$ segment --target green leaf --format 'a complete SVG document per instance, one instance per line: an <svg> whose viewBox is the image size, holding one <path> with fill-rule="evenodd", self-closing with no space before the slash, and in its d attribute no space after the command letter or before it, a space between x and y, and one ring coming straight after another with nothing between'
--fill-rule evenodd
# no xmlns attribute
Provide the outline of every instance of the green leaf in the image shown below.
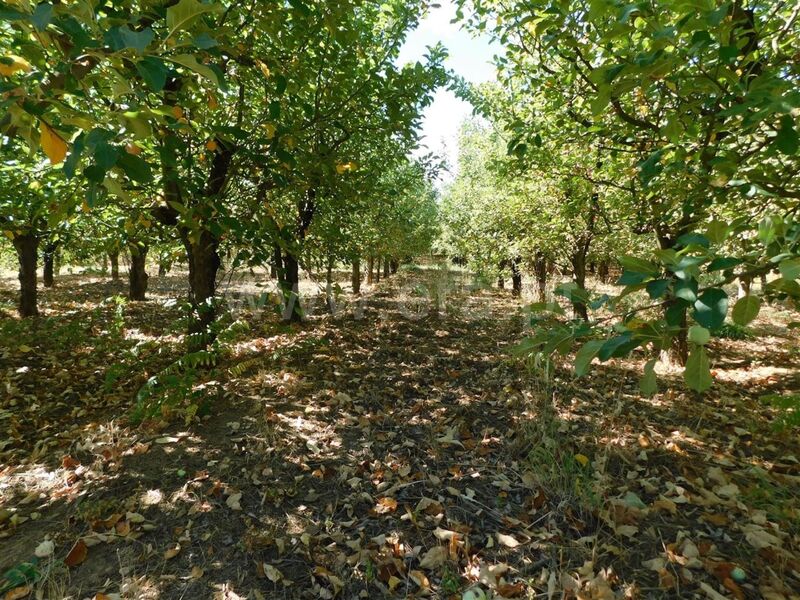
<svg viewBox="0 0 800 600"><path fill-rule="evenodd" d="M713 272L715 271L728 269L737 266L743 262L741 259L730 257L718 257L713 260L708 264L707 269L708 272Z"/></svg>
<svg viewBox="0 0 800 600"><path fill-rule="evenodd" d="M605 340L590 340L580 348L576 354L574 371L576 377L581 377L588 371L590 363L597 355L601 348L605 344Z"/></svg>
<svg viewBox="0 0 800 600"><path fill-rule="evenodd" d="M639 385L641 393L647 397L653 396L658 390L656 373L654 369L657 359L651 359L645 364L643 376Z"/></svg>
<svg viewBox="0 0 800 600"><path fill-rule="evenodd" d="M800 278L800 258L794 258L782 261L779 265L779 271L784 279L793 280Z"/></svg>
<svg viewBox="0 0 800 600"><path fill-rule="evenodd" d="M701 393L710 388L713 384L713 380L711 376L709 359L703 346L697 346L691 352L688 358L684 373L684 379L687 386L691 389Z"/></svg>
<svg viewBox="0 0 800 600"><path fill-rule="evenodd" d="M122 168L130 179L139 183L149 183L152 179L152 172L150 166L142 159L138 156L125 152L120 154L116 164Z"/></svg>
<svg viewBox="0 0 800 600"><path fill-rule="evenodd" d="M694 302L697 300L698 282L694 279L681 279L674 282L674 293L675 297L680 298L689 302Z"/></svg>
<svg viewBox="0 0 800 600"><path fill-rule="evenodd" d="M784 154L791 155L796 154L800 146L800 139L797 132L794 127L793 119L790 115L786 115L781 118L778 133L774 139L773 143L778 150Z"/></svg>
<svg viewBox="0 0 800 600"><path fill-rule="evenodd" d="M566 314L564 310L558 303L554 302L540 302L536 303L532 303L526 307L528 311L533 312L552 312L560 315L564 315Z"/></svg>
<svg viewBox="0 0 800 600"><path fill-rule="evenodd" d="M635 273L639 273L654 276L659 274L661 270L659 267L652 262L628 255L625 255L618 257L620 264L627 270Z"/></svg>
<svg viewBox="0 0 800 600"><path fill-rule="evenodd" d="M646 289L650 298L655 299L663 297L668 289L669 288L670 280L666 279L658 279L660 280L655 280L648 283Z"/></svg>
<svg viewBox="0 0 800 600"><path fill-rule="evenodd" d="M217 73L212 69L209 66L199 63L193 55L184 54L174 56L166 57L166 59L185 67L199 74L218 86L222 87L222 82Z"/></svg>
<svg viewBox="0 0 800 600"><path fill-rule="evenodd" d="M174 33L180 30L186 29L198 18L202 15L208 13L220 12L223 8L221 5L212 3L204 3L199 0L181 0L176 4L169 7L166 12L166 19L169 32L167 37L171 37Z"/></svg>
<svg viewBox="0 0 800 600"><path fill-rule="evenodd" d="M690 327L688 331L688 337L689 341L698 345L702 346L706 344L710 341L710 334L709 330L699 325L695 325Z"/></svg>
<svg viewBox="0 0 800 600"><path fill-rule="evenodd" d="M165 86L168 72L168 69L162 60L152 56L148 56L136 63L137 70L145 82L153 92L160 92Z"/></svg>
<svg viewBox="0 0 800 600"><path fill-rule="evenodd" d="M154 34L151 28L148 27L141 31L132 31L127 25L110 28L104 35L104 42L114 51L120 51L128 48L132 48L142 53L154 39Z"/></svg>
<svg viewBox="0 0 800 600"><path fill-rule="evenodd" d="M708 249L711 243L706 236L698 233L688 233L680 236L675 242L681 246L686 247L692 245L698 245Z"/></svg>
<svg viewBox="0 0 800 600"><path fill-rule="evenodd" d="M696 322L712 331L722 326L726 317L728 306L728 297L724 290L717 288L710 288L702 293L698 298L694 305L694 310L693 317Z"/></svg>
<svg viewBox="0 0 800 600"><path fill-rule="evenodd" d="M53 13L53 6L49 3L44 2L37 5L37 6L30 18L37 31L44 31L51 21Z"/></svg>
<svg viewBox="0 0 800 600"><path fill-rule="evenodd" d="M119 153L118 149L113 146L106 141L102 141L96 145L93 154L97 165L106 171L115 165L118 159Z"/></svg>
<svg viewBox="0 0 800 600"><path fill-rule="evenodd" d="M761 301L758 296L750 295L746 295L738 300L734 306L732 312L732 318L735 323L739 325L744 326L748 324L756 318L760 310L761 305Z"/></svg>

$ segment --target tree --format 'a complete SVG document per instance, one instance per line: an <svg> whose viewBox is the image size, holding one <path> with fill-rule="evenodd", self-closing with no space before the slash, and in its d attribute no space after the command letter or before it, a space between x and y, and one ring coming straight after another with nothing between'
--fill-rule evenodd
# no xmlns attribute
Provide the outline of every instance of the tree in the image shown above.
<svg viewBox="0 0 800 600"><path fill-rule="evenodd" d="M639 345L672 348L678 361L689 360L688 384L703 390L709 377L703 345L688 339L693 326L716 329L727 312L727 295L720 285L726 281L776 269L781 276L771 285L780 295L798 297L792 267L797 252L795 215L799 194L789 182L798 169L798 67L793 48L797 41L796 15L787 4L710 2L690 9L678 1L662 0L642 6L607 1L535 1L510 4L492 1L460 2L461 16L478 29L492 24L493 34L509 48L501 63L503 80L533 93L542 109L560 122L581 125L596 147L626 158L637 178L630 190L643 235L652 235L659 246L643 258L623 257L622 297L642 290L662 313L651 317L645 302L638 308L619 312L626 330L608 338L606 347L591 345L602 360L626 354ZM761 230L759 251L746 257L726 257L716 246L731 237ZM511 152L535 146L539 133L531 112L513 127L518 134ZM734 202L762 220L722 222L711 219L721 205ZM593 336L579 327L577 337Z"/></svg>

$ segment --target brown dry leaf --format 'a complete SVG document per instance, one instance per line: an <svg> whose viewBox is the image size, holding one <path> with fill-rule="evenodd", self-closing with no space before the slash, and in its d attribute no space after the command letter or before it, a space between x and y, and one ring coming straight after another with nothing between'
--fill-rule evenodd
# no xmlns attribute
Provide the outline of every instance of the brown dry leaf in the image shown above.
<svg viewBox="0 0 800 600"><path fill-rule="evenodd" d="M503 534L498 532L496 535L498 542L507 547L511 548L515 548L519 546L520 542L511 535Z"/></svg>
<svg viewBox="0 0 800 600"><path fill-rule="evenodd" d="M383 497L378 500L373 510L377 514L385 514L393 512L397 509L398 504L396 499L389 497Z"/></svg>
<svg viewBox="0 0 800 600"><path fill-rule="evenodd" d="M498 585L496 589L496 594L501 597L506 598L514 598L524 596L526 589L525 583L520 582L513 584L506 584Z"/></svg>
<svg viewBox="0 0 800 600"><path fill-rule="evenodd" d="M428 590L430 587L430 583L426 575L422 571L416 570L411 570L409 573L409 578L411 578L416 584L419 587L423 590Z"/></svg>
<svg viewBox="0 0 800 600"><path fill-rule="evenodd" d="M204 570L198 566L193 566L191 570L190 577L193 579L197 579L202 578L204 574Z"/></svg>
<svg viewBox="0 0 800 600"><path fill-rule="evenodd" d="M69 455L65 455L62 459L62 468L67 469L74 469L79 466L80 466L80 462Z"/></svg>
<svg viewBox="0 0 800 600"><path fill-rule="evenodd" d="M674 576L671 572L666 569L661 569L659 572L659 587L663 589L671 589L675 588L676 584L676 580Z"/></svg>
<svg viewBox="0 0 800 600"><path fill-rule="evenodd" d="M80 564L86 560L88 553L88 547L82 539L79 539L72 547L64 561L65 564L69 567L74 567Z"/></svg>
<svg viewBox="0 0 800 600"><path fill-rule="evenodd" d="M9 591L3 596L3 600L17 600L25 597L29 595L32 591L32 586L20 586Z"/></svg>
<svg viewBox="0 0 800 600"><path fill-rule="evenodd" d="M652 507L657 511L661 511L668 512L673 515L677 515L677 504L671 500L665 498L661 498L653 501Z"/></svg>
<svg viewBox="0 0 800 600"><path fill-rule="evenodd" d="M420 568L425 569L435 569L442 565L447 560L448 554L447 548L443 546L436 546L428 550L420 560Z"/></svg>
<svg viewBox="0 0 800 600"><path fill-rule="evenodd" d="M235 493L228 496L226 500L226 505L230 508L235 511L242 511L241 503L242 493Z"/></svg>
<svg viewBox="0 0 800 600"><path fill-rule="evenodd" d="M163 555L165 560L169 560L175 557L180 553L181 549L180 543L175 545L175 546L166 550Z"/></svg>
<svg viewBox="0 0 800 600"><path fill-rule="evenodd" d="M126 520L122 521L116 522L115 529L117 534L121 536L127 536L131 530L130 523Z"/></svg>
<svg viewBox="0 0 800 600"><path fill-rule="evenodd" d="M387 583L388 587L390 591L394 591L401 582L402 584L402 580L397 577L393 575L391 575Z"/></svg>

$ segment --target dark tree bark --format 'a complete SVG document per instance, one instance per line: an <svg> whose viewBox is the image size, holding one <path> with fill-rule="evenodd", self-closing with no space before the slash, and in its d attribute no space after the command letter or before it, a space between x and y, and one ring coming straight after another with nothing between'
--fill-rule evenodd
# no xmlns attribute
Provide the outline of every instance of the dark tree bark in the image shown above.
<svg viewBox="0 0 800 600"><path fill-rule="evenodd" d="M216 305L214 301L217 273L221 264L218 252L219 240L207 230L201 230L199 237L189 237L187 233L182 236L188 259L190 290L189 298L192 308L192 314L189 324L189 351L195 351L206 348L213 338L209 328L216 318Z"/></svg>
<svg viewBox="0 0 800 600"><path fill-rule="evenodd" d="M144 245L135 245L133 244L129 246L131 257L129 272L129 299L135 301L145 301L149 277L146 271L146 260L148 247Z"/></svg>
<svg viewBox="0 0 800 600"><path fill-rule="evenodd" d="M578 244L571 257L571 262L573 270L573 280L578 287L581 293L585 293L586 267L586 257L588 250L589 243ZM576 297L572 302L575 315L588 322L588 314L587 307L584 301Z"/></svg>
<svg viewBox="0 0 800 600"><path fill-rule="evenodd" d="M608 283L609 279L609 263L608 259L604 259L600 261L598 268L598 276L599 280L603 283Z"/></svg>
<svg viewBox="0 0 800 600"><path fill-rule="evenodd" d="M548 271L547 261L542 253L537 253L534 263L534 269L537 287L538 301L541 302L546 302L546 290Z"/></svg>
<svg viewBox="0 0 800 600"><path fill-rule="evenodd" d="M373 255L368 257L367 272L367 283L371 285L374 281L374 259Z"/></svg>
<svg viewBox="0 0 800 600"><path fill-rule="evenodd" d="M43 255L43 285L47 288L52 288L54 285L54 264L58 245L51 242L45 244Z"/></svg>
<svg viewBox="0 0 800 600"><path fill-rule="evenodd" d="M392 259L390 262L390 270L392 275L396 274L399 268L399 261L396 259Z"/></svg>
<svg viewBox="0 0 800 600"><path fill-rule="evenodd" d="M360 258L357 258L352 261L352 280L351 278L353 294L358 295L360 294L361 280L361 269Z"/></svg>
<svg viewBox="0 0 800 600"><path fill-rule="evenodd" d="M522 292L522 274L520 269L520 265L521 261L519 257L515 257L511 262L512 280L512 296L516 297L520 297Z"/></svg>
<svg viewBox="0 0 800 600"><path fill-rule="evenodd" d="M24 318L38 315L37 294L37 259L39 240L38 236L32 234L16 235L13 242L18 257L19 269L20 294L18 308L19 315Z"/></svg>
<svg viewBox="0 0 800 600"><path fill-rule="evenodd" d="M383 274L384 278L388 278L390 275L390 263L388 258L384 256L383 263Z"/></svg>
<svg viewBox="0 0 800 600"><path fill-rule="evenodd" d="M508 265L508 261L504 260L499 263L499 269L500 269L497 282L497 287L500 289L505 289L505 270Z"/></svg>
<svg viewBox="0 0 800 600"><path fill-rule="evenodd" d="M666 319L677 304L684 307L681 317L678 323L679 331L672 339L671 345L664 358L684 367L688 359L689 352L687 319L686 312L688 307L685 301L675 297L668 297L663 306ZM672 232L668 230L656 228L656 232L661 249L670 249L676 247L676 241L682 234L687 232L691 217L690 213L684 212L683 217ZM673 281L677 279L675 275L670 275Z"/></svg>
<svg viewBox="0 0 800 600"><path fill-rule="evenodd" d="M282 287L284 298L284 305L282 317L285 322L300 322L302 318L301 308L299 304L299 264L295 256L287 252L283 258L284 272L284 282Z"/></svg>
<svg viewBox="0 0 800 600"><path fill-rule="evenodd" d="M380 256L377 256L375 262L375 283L379 283L381 279L381 262L382 260Z"/></svg>
<svg viewBox="0 0 800 600"><path fill-rule="evenodd" d="M285 281L283 261L280 245L274 243L273 250L273 258L271 264L270 277L278 280L279 287L283 285Z"/></svg>
<svg viewBox="0 0 800 600"><path fill-rule="evenodd" d="M334 260L332 254L328 255L326 267L326 302L328 310L330 314L335 314L336 307L333 292L333 278L332 274L333 272Z"/></svg>
<svg viewBox="0 0 800 600"><path fill-rule="evenodd" d="M111 265L111 275L113 281L119 281L119 251L114 251L108 253L109 260Z"/></svg>

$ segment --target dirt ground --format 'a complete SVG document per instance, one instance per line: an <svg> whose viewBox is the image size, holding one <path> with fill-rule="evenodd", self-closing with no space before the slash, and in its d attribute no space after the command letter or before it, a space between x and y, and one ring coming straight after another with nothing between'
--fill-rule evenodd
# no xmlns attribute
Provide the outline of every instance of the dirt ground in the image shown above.
<svg viewBox="0 0 800 600"><path fill-rule="evenodd" d="M764 394L800 390L798 333L785 325L799 316L778 306L768 307L751 328L764 335L713 342L715 388L701 398L684 390L672 369L660 369L660 393L649 399L638 394L638 380L645 355L597 366L577 381L566 364L554 368L510 356L525 330L520 302L460 271L410 268L368 290L359 302L352 301L343 280L337 315L324 315L319 301L305 324L289 327L252 299L269 288L245 277L224 290L249 330L229 343L216 366L198 370L187 394L136 426L131 420L138 392L149 376L165 372L182 354L181 277L151 278L151 301L141 303L107 300L126 288L99 276L68 275L43 294L44 315L26 324L13 317L14 280L3 280L0 291L0 413L0 574L12 579L30 560L30 597L53 598L461 598L466 591L507 598L800 598L800 442L797 429L776 430L779 413L760 399Z"/></svg>

